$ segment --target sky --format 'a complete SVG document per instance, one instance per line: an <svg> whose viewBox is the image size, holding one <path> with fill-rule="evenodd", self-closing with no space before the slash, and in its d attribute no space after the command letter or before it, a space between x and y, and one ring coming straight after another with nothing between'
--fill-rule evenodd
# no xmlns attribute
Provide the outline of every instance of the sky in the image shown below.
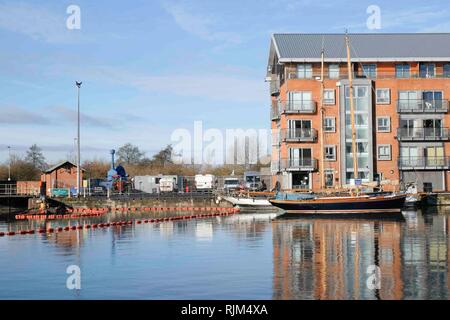
<svg viewBox="0 0 450 320"><path fill-rule="evenodd" d="M268 84L264 82L271 34L281 32L311 33L372 32L450 32L450 5L449 1L421 0L398 1L300 0L247 0L207 1L146 0L119 1L115 0L52 0L42 1L0 0L0 162L8 161L8 144L14 154L23 155L28 147L35 143L40 146L49 162L64 160L74 149L74 140L76 136L77 80L82 81L81 96L81 137L82 159L109 159L108 150L119 147L128 142L138 145L149 157L171 142L171 133L176 129L183 128L193 131L194 121L203 121L203 129L216 128L221 130L237 128L270 129ZM366 23L370 15L366 9L372 5L379 6L381 15L381 30L368 30ZM66 13L70 4L80 7L80 29L68 29L66 23L72 12Z"/></svg>

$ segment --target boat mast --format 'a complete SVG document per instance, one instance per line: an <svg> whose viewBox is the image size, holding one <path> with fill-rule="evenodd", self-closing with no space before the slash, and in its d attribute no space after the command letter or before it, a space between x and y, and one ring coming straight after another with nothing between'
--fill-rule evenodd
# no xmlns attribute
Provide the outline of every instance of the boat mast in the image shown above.
<svg viewBox="0 0 450 320"><path fill-rule="evenodd" d="M319 174L321 174L321 189L325 189L325 179L324 156L324 46L322 43L321 60L321 73L320 77L321 87L320 112L320 121L321 125L320 130L320 140L321 160Z"/></svg>
<svg viewBox="0 0 450 320"><path fill-rule="evenodd" d="M349 91L350 113L351 120L352 140L352 156L353 160L354 180L358 179L358 169L357 154L356 135L355 122L354 103L353 96L354 98L353 85L353 74L352 65L350 57L350 52L349 37L346 32L345 41L346 41L347 61L348 76L349 84Z"/></svg>

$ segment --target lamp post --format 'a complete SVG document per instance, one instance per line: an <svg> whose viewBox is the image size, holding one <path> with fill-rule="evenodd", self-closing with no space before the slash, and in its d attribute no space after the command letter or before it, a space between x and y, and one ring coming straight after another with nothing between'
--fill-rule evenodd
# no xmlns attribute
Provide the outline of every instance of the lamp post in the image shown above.
<svg viewBox="0 0 450 320"><path fill-rule="evenodd" d="M76 81L77 90L78 96L77 119L77 197L81 196L80 195L80 162L81 164L80 155L80 91L82 82L80 82Z"/></svg>
<svg viewBox="0 0 450 320"><path fill-rule="evenodd" d="M10 146L6 147L8 148L8 155L9 159L8 162L8 181L11 181L11 154L10 150L11 152L11 148Z"/></svg>

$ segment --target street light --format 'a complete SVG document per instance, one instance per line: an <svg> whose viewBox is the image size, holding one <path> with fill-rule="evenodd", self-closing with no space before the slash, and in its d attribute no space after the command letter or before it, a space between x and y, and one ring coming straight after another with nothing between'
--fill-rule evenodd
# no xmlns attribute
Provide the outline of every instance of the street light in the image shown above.
<svg viewBox="0 0 450 320"><path fill-rule="evenodd" d="M11 151L10 153L11 147L9 146L7 146L8 150L8 155L9 159L8 164L8 181L11 181Z"/></svg>
<svg viewBox="0 0 450 320"><path fill-rule="evenodd" d="M82 83L77 81L76 80L76 84L78 93L78 98L77 119L77 197L81 196L80 195L80 161L81 163L80 156L80 90Z"/></svg>

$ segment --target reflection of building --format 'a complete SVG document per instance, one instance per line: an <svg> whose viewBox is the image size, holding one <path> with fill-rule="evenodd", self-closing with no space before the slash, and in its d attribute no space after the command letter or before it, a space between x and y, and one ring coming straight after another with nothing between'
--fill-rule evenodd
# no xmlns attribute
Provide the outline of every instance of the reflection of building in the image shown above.
<svg viewBox="0 0 450 320"><path fill-rule="evenodd" d="M402 298L403 283L401 276L400 239L401 232L399 223L391 222L374 222L323 220L295 220L297 221L278 222L273 224L274 264L274 299L398 299ZM367 280L369 276L367 272L368 267L375 264L381 268L381 281L382 285L378 293L367 288Z"/></svg>

